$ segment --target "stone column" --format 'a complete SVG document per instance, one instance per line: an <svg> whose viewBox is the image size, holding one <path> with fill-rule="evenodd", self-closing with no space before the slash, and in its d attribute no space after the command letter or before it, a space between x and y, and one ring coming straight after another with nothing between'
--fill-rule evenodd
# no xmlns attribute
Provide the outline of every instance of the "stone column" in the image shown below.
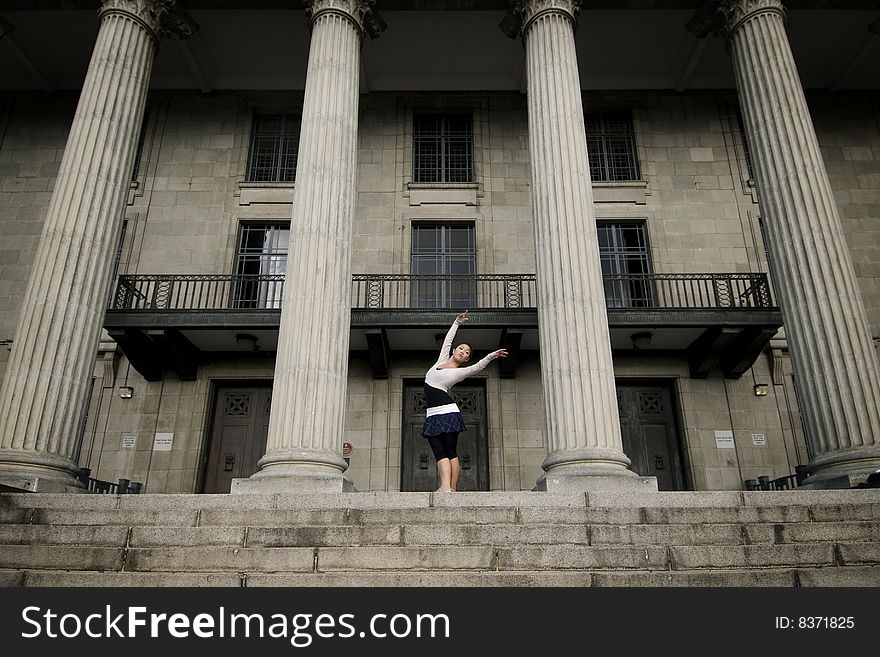
<svg viewBox="0 0 880 657"><path fill-rule="evenodd" d="M808 484L817 487L848 487L880 467L880 369L842 226L786 33L781 0L724 0L717 5L725 24L747 134L753 159L758 192L769 244L775 284L781 304L807 440L814 455L809 464Z"/></svg>
<svg viewBox="0 0 880 657"><path fill-rule="evenodd" d="M52 195L26 292L0 397L0 483L30 490L78 490L78 439L111 283L110 279L153 62L161 32L174 7L174 0L104 0L99 14L100 27Z"/></svg>
<svg viewBox="0 0 880 657"><path fill-rule="evenodd" d="M360 62L360 49L364 31L376 37L384 26L373 8L374 0L306 0L311 36L291 225L291 238L275 369L272 405L266 453L259 463L260 470L250 478L233 480L232 493L291 491L343 491L346 464L341 455L349 353L352 226L356 193L356 166Z"/></svg>
<svg viewBox="0 0 880 657"><path fill-rule="evenodd" d="M545 402L548 452L537 487L543 490L656 490L656 478L642 479L628 469L630 461L623 453L602 275L599 254L574 35L579 0L521 0L512 7L526 51L529 132L532 173L532 207L535 224L541 363Z"/></svg>

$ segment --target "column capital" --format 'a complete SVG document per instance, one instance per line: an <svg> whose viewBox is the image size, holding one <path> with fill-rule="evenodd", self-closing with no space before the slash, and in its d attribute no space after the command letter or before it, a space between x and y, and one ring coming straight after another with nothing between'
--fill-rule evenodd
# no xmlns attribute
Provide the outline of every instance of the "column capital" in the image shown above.
<svg viewBox="0 0 880 657"><path fill-rule="evenodd" d="M582 0L510 0L507 13L499 27L508 37L516 39L519 35L524 37L536 18L549 13L556 13L567 17L571 22L573 28L577 28L577 16L580 11Z"/></svg>
<svg viewBox="0 0 880 657"><path fill-rule="evenodd" d="M102 20L105 15L116 14L122 14L128 16L144 26L156 42L170 34L177 34L182 38L187 38L200 28L198 24L175 0L102 0L99 16Z"/></svg>
<svg viewBox="0 0 880 657"><path fill-rule="evenodd" d="M713 34L726 36L730 36L747 20L757 14L767 12L777 13L784 17L785 11L781 0L711 0L708 4L702 6L687 23L686 28L700 38Z"/></svg>
<svg viewBox="0 0 880 657"><path fill-rule="evenodd" d="M721 16L723 32L730 36L745 22L757 14L771 12L785 17L785 10L781 0L716 0L715 4L716 12Z"/></svg>
<svg viewBox="0 0 880 657"><path fill-rule="evenodd" d="M387 26L379 14L376 6L376 0L304 0L310 29L311 29L318 17L327 13L334 13L342 16L350 21L362 36L367 33L372 39L378 38Z"/></svg>

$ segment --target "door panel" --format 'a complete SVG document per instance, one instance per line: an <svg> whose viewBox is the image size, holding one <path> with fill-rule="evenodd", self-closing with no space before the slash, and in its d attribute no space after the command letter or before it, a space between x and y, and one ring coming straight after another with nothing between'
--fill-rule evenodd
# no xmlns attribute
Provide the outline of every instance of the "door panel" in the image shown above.
<svg viewBox="0 0 880 657"><path fill-rule="evenodd" d="M257 471L259 459L265 454L271 398L271 388L265 385L258 387L227 387L217 389L210 441L205 473L203 493L229 493L232 479L249 477Z"/></svg>
<svg viewBox="0 0 880 657"><path fill-rule="evenodd" d="M488 467L488 445L487 441L485 388L480 385L459 385L452 389L452 396L461 409L467 430L459 435L457 449L461 471L457 490L464 491L489 490ZM404 389L404 408L401 491L435 491L439 486L436 470L436 462L427 439L420 435L425 416L423 383L407 382Z"/></svg>
<svg viewBox="0 0 880 657"><path fill-rule="evenodd" d="M618 384L617 392L623 447L624 451L631 461L631 469L642 476L656 476L659 490L685 490L684 468L680 450L675 412L672 403L671 391L668 387Z"/></svg>

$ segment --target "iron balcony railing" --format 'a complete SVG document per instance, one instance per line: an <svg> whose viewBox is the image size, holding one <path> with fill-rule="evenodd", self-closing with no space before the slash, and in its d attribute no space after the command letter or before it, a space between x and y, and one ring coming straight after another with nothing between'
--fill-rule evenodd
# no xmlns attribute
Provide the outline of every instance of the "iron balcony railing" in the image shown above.
<svg viewBox="0 0 880 657"><path fill-rule="evenodd" d="M429 275L359 274L352 277L351 304L356 309L437 308L534 308L538 305L535 274L483 275ZM119 277L111 306L111 310L143 310L158 311L249 309L278 310L283 297L284 275L200 275L168 274L164 275L124 275ZM607 274L603 276L606 304L610 308L671 309L762 309L774 307L767 276L762 273L726 273L722 274Z"/></svg>

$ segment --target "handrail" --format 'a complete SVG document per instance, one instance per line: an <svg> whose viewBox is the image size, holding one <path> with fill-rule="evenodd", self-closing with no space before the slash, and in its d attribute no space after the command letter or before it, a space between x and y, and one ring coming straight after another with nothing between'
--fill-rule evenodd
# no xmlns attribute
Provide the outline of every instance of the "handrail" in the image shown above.
<svg viewBox="0 0 880 657"><path fill-rule="evenodd" d="M469 308L536 308L538 302L537 283L535 274L442 274L426 275L404 274L357 274L352 276L351 307L356 309ZM110 310L160 311L245 309L250 310L279 310L283 297L284 275L242 275L141 274L119 276ZM603 276L605 299L607 308L654 309L763 309L775 307L766 273L670 274L647 274L607 274Z"/></svg>

